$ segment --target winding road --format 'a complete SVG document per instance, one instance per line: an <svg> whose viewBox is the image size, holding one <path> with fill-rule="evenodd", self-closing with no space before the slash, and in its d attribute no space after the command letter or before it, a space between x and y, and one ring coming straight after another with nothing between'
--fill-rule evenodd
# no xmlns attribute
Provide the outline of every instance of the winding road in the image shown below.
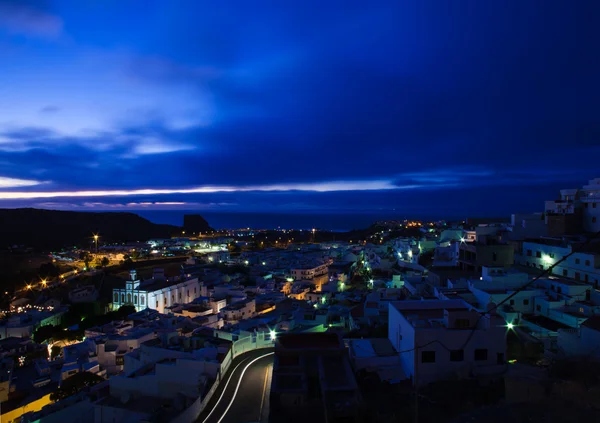
<svg viewBox="0 0 600 423"><path fill-rule="evenodd" d="M197 423L245 423L268 422L269 396L273 358L273 353L271 349L259 349L245 354L235 359L220 385L207 405L206 410L199 416Z"/></svg>

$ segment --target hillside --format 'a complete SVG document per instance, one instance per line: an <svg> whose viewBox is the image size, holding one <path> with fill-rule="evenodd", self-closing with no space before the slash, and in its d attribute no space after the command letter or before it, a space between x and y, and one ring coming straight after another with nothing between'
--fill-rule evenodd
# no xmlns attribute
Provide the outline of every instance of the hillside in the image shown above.
<svg viewBox="0 0 600 423"><path fill-rule="evenodd" d="M155 224L133 213L115 212L79 212L47 210L28 208L21 209L0 209L0 248L6 248L13 245L23 245L36 248L56 248L69 245L77 245L88 246L92 241L92 236L95 232L101 236L101 243L124 241L141 241L153 238L167 238L180 232L181 228L171 225ZM211 230L207 223L205 230Z"/></svg>

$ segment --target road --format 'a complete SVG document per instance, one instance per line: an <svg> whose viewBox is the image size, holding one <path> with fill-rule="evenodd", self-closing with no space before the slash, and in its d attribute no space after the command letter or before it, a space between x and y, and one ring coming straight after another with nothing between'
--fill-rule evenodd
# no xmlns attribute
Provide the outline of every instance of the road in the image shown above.
<svg viewBox="0 0 600 423"><path fill-rule="evenodd" d="M271 349L259 349L245 354L235 359L223 380L204 411L196 421L200 423L245 423L266 421L268 414L269 393L271 380L270 375L272 370L273 354Z"/></svg>

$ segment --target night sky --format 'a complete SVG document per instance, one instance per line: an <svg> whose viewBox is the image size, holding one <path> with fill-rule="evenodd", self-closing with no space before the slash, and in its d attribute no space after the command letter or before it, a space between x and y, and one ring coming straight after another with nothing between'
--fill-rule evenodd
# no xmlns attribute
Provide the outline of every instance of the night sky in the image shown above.
<svg viewBox="0 0 600 423"><path fill-rule="evenodd" d="M543 200L555 198L559 188L575 188L600 175L600 1L483 1L479 0L291 1L116 0L0 1L0 207L26 206L84 210L189 209L218 211L391 210L489 215L543 210Z"/></svg>

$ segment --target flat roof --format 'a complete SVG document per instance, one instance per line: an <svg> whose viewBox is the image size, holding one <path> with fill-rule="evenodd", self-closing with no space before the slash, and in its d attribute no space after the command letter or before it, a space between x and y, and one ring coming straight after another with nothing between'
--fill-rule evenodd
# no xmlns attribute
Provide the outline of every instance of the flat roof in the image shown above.
<svg viewBox="0 0 600 423"><path fill-rule="evenodd" d="M285 334L281 334L277 336L277 345L285 349L342 349L343 346L338 335L334 333L287 333Z"/></svg>

